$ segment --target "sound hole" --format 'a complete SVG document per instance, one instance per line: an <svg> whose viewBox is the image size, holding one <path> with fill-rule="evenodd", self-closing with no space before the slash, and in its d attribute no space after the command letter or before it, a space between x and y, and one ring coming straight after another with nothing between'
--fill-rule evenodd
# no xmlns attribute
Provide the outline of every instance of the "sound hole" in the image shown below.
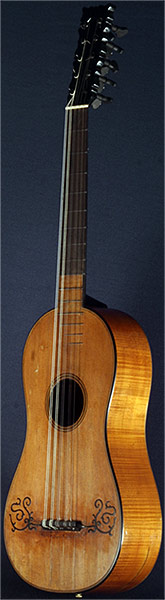
<svg viewBox="0 0 165 600"><path fill-rule="evenodd" d="M67 428L72 426L79 420L81 415L83 411L83 403L84 405L83 397L83 393L81 387L74 379L66 378L59 381L55 386L52 392L53 393L52 414L52 418L56 425ZM50 404L52 399L50 397Z"/></svg>

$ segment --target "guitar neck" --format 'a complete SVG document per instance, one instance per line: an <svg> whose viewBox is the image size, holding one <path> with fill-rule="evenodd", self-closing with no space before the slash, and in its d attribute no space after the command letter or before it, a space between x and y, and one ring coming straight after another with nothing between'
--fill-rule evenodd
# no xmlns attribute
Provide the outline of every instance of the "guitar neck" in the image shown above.
<svg viewBox="0 0 165 600"><path fill-rule="evenodd" d="M87 215L87 171L88 149L88 104L81 107L66 107L65 114L64 148L61 199L60 225L59 236L58 260L59 278L59 290L61 287L74 288L82 288L82 294L81 299L83 304L83 299L85 284L86 265Z"/></svg>

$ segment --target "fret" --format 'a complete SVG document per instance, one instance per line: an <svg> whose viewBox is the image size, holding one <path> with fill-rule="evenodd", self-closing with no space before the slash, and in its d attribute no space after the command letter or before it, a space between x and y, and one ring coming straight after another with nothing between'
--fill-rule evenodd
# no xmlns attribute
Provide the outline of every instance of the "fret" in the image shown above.
<svg viewBox="0 0 165 600"><path fill-rule="evenodd" d="M80 299L77 301L75 301L71 299L62 302L62 307L60 301L59 303L59 310L60 312L62 308L63 315L66 314L74 312L79 313L80 310L81 312L82 303L82 299Z"/></svg>
<svg viewBox="0 0 165 600"><path fill-rule="evenodd" d="M61 293L61 288L59 291L59 296L65 298L63 299L67 299L70 298L74 300L75 298L76 300L79 299L80 301L82 294L82 289L84 288L74 288L76 289L68 288L63 288Z"/></svg>
<svg viewBox="0 0 165 600"><path fill-rule="evenodd" d="M82 345L84 343L82 342L70 342L69 345L77 345L75 344L79 345Z"/></svg>
<svg viewBox="0 0 165 600"><path fill-rule="evenodd" d="M83 314L83 312L81 311L75 312L77 311L69 311L67 312L63 311L65 312L61 311L63 312L58 312L59 317L61 315L68 315L72 314L77 315Z"/></svg>
<svg viewBox="0 0 165 600"><path fill-rule="evenodd" d="M88 131L87 127L84 129L74 129L73 127L72 132L73 134L74 132L77 133L80 131L82 133L84 131Z"/></svg>
<svg viewBox="0 0 165 600"><path fill-rule="evenodd" d="M83 331L81 334L78 330L76 334L74 330L74 333L66 333L63 335L69 335L67 336L76 335L83 335Z"/></svg>
<svg viewBox="0 0 165 600"><path fill-rule="evenodd" d="M77 325L76 326L84 325L84 323L82 322L74 322L68 323L70 322L66 323L63 323L63 326L68 326L68 325L70 326L75 325L73 326Z"/></svg>
<svg viewBox="0 0 165 600"><path fill-rule="evenodd" d="M83 155L85 155L83 154L88 155L88 150L84 150L86 151L71 151L73 152L70 154L74 155L78 155L76 154L80 155L78 154Z"/></svg>
<svg viewBox="0 0 165 600"><path fill-rule="evenodd" d="M67 290L65 289L69 290L74 289L75 290L79 289L83 289L83 286L76 286L78 287L73 286L69 287L70 286L66 287L65 286L63 287L59 287L59 290Z"/></svg>
<svg viewBox="0 0 165 600"><path fill-rule="evenodd" d="M85 229L88 227L84 226L80 226L76 227L74 226L70 226L72 227L67 227L63 229L66 230L64 229L69 230L77 230L82 229L80 230Z"/></svg>
<svg viewBox="0 0 165 600"><path fill-rule="evenodd" d="M87 209L85 208L81 209L75 209L69 210L69 213L74 213L77 212L75 213L79 212L77 213L82 212L87 212Z"/></svg>
<svg viewBox="0 0 165 600"><path fill-rule="evenodd" d="M80 299L75 299L69 298L71 299L66 299L62 301L65 303L69 303L67 302L71 303L70 302L76 303L74 302L79 302L80 304Z"/></svg>
<svg viewBox="0 0 165 600"><path fill-rule="evenodd" d="M74 177L78 175L87 175L87 171L81 170L83 171L77 171L77 172L73 170L73 173L71 169L70 176L70 178L73 174Z"/></svg>
<svg viewBox="0 0 165 600"><path fill-rule="evenodd" d="M76 256L75 258L71 257L72 258L67 258L66 262L69 263L67 262L77 261L78 263L78 259ZM84 258L80 260L83 262L86 261L86 258Z"/></svg>
<svg viewBox="0 0 165 600"><path fill-rule="evenodd" d="M86 227L87 222L87 218L86 211L85 213L82 209L81 213L80 211L74 212L69 210L68 213L66 227L68 230L71 226L73 228L74 226L77 230L77 226L80 225L82 226L80 227ZM72 198L71 207L76 204L77 207L77 201L75 202L74 203Z"/></svg>
<svg viewBox="0 0 165 600"><path fill-rule="evenodd" d="M69 191L69 196L76 195L86 194L85 195L87 194L87 190L80 190L82 191L78 190L80 191L70 192Z"/></svg>
<svg viewBox="0 0 165 600"><path fill-rule="evenodd" d="M70 289L72 288L76 289L80 287L83 287L83 281L82 274L73 275L71 274L67 275L63 274L65 275L61 275L60 280L60 287L67 287Z"/></svg>

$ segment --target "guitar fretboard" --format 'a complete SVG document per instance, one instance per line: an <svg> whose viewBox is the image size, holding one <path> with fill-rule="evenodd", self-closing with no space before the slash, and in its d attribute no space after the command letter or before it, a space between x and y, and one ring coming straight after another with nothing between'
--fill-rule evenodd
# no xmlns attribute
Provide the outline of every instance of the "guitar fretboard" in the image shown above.
<svg viewBox="0 0 165 600"><path fill-rule="evenodd" d="M87 126L88 118L88 112L87 108L82 108L70 109L66 108L67 113L65 139L65 165L64 174L63 197L63 204L62 227L60 265L60 275L81 275L85 274L86 249L87 206L87 156L88 130Z"/></svg>

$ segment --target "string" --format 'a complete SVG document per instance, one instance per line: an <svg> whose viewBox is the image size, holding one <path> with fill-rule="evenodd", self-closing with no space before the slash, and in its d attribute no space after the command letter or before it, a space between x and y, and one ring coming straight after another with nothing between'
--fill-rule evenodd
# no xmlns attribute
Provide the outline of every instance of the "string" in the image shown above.
<svg viewBox="0 0 165 600"><path fill-rule="evenodd" d="M84 176L84 138L85 134L84 129L85 129L84 124L85 126L84 120L85 112L84 109L80 116L81 122L81 130L79 138L79 149L82 148L82 155L78 155L77 163L78 163L77 171L79 171L78 181L79 185L78 187L79 195L79 202L78 207L79 209L76 214L77 218L77 272L82 274L83 270L83 248L82 244L83 240L82 200L82 196ZM72 493L75 499L75 519L77 516L77 508L78 486L78 438L79 428L77 427L75 432L74 439L75 441L74 446L73 467L72 489ZM78 379L81 380L80 365L80 358L81 346L79 343L76 348L77 358L77 369ZM74 460L75 462L75 473L74 470ZM80 236L79 238L78 232L80 232ZM81 317L80 321L83 319ZM75 405L74 408L75 411Z"/></svg>
<svg viewBox="0 0 165 600"><path fill-rule="evenodd" d="M70 153L71 135L72 115L72 111L65 111L70 113L67 118L68 122L68 128L67 151L66 171L65 188L65 205L64 209L63 232L62 261L61 268L61 279L62 284L60 294L60 300L58 308L59 312L59 330L58 337L57 360L57 374L56 378L57 382L60 376L61 368L61 360L62 338L63 313L64 285L65 264L66 260L66 237L67 227L68 201L69 178L70 162ZM52 469L51 492L51 498L50 517L53 521L54 511L55 487L56 464L57 452L58 429L55 425L54 429L53 442L53 456ZM56 387L56 393L55 416L55 423L58 423L59 409L59 394L60 386ZM58 506L57 508L56 518L58 519L61 515L58 515Z"/></svg>
<svg viewBox="0 0 165 600"><path fill-rule="evenodd" d="M77 145L79 141L78 135L76 139L72 145L72 149L76 155L76 161L72 162L71 175L70 173L71 179L73 179L72 175L75 175L75 178L77 178L76 185L74 188L79 195L80 192L78 182L81 188L81 179L83 176L83 168L82 171L82 175L80 176L78 164L78 160ZM65 438L62 435L60 446L58 458L59 463L61 456L61 447L64 441L64 440L68 442L66 445L68 450L69 450L68 443L71 437L71 447L72 470L74 476L74 445L73 441L74 439L73 435L69 436L67 429L65 433ZM69 353L71 367L73 363L76 373L78 370L78 366L76 369L76 360L72 357L76 357L78 353L76 346L77 345L73 343L72 349ZM78 219L81 218L81 211L76 210L76 221L73 215L75 218L74 212L71 219L71 214L70 216L69 225L71 222L72 228L74 225L78 237ZM69 390L69 404L73 403L74 405L76 383L74 381ZM76 238L70 236L69 239L70 244L67 248L67 259L71 260L71 250L72 240ZM81 252L79 257L79 247L76 241L77 254L76 264L80 259L81 261ZM76 120L77 116L79 119L79 112L73 120L74 130L76 130L78 121ZM69 516L71 520L73 509L73 505L72 505L70 514L68 516L65 508L65 519ZM66 460L66 475L70 476L69 475L70 471L68 467L68 460ZM81 273L82 268L77 267L72 269L77 273ZM62 371L67 372L64 364L64 361L66 365L65 356L64 356L62 368ZM60 486L61 482L59 477L58 494L58 502L60 497ZM75 410L73 407L73 421L74 423ZM63 393L65 396L65 388L63 385ZM75 301L75 314L76 312L76 299ZM69 300L72 300L72 304L74 301L69 296ZM67 457L69 457L69 451L67 451ZM82 231L81 233L81 244L82 242ZM71 333L73 336L76 330ZM72 492L72 500L73 498L73 490ZM66 476L65 481L66 483L67 478ZM64 481L63 483L63 490L64 488ZM72 482L73 480L73 475L72 477ZM64 451L63 456L64 458ZM80 206L80 204L77 205Z"/></svg>
<svg viewBox="0 0 165 600"><path fill-rule="evenodd" d="M78 236L79 228L78 230L79 220L79 214L78 210L80 209L80 194L79 196L80 191L79 186L81 175L79 174L80 168L80 158L78 153L79 145L79 132L76 136L77 145L75 143L75 150L76 154L75 157L76 185L75 190L76 188L77 196L76 211L77 212L73 213L74 217L74 222L76 229L76 238L75 242L76 246L77 254L75 262L76 264L76 270L75 268L77 274L81 274L81 270L79 267L79 262L78 258L79 252L78 240ZM76 431L74 429L73 431L71 447L71 475L72 497L72 501L71 506L72 514L75 518L77 514L73 515L73 499L75 495L74 492L74 480L75 458L75 444L77 441L77 428ZM76 362L77 354L79 350L79 345L77 348L76 339L75 335L75 344L72 346L76 373L77 373L77 367ZM74 381L73 390L73 423L75 420L75 406L76 386ZM79 129L79 117L81 122L81 115L83 114L81 109L77 111L76 120L76 129L80 130ZM80 319L76 319L76 323L78 320L77 326L74 328L77 335L77 327L79 330L80 324L79 326L79 321L81 321L81 316ZM77 459L77 452L76 454L76 461ZM77 468L77 462L76 465Z"/></svg>
<svg viewBox="0 0 165 600"><path fill-rule="evenodd" d="M77 272L82 274L82 278L84 277L83 273L84 269L84 231L85 233L84 224L85 219L84 216L84 206L85 202L84 191L84 186L86 179L85 173L86 169L86 156L85 152L86 148L85 141L86 141L85 122L85 109L82 114L81 125L81 133L79 137L79 149L82 148L82 154L78 156L78 165L77 171L79 171L78 179L79 185L78 184L79 197L78 211L76 212L77 220ZM74 518L76 519L79 517L81 521L81 515L78 515L78 466L79 468L78 460L79 438L79 427L76 427L74 434L73 455L72 453L73 468L72 489L72 493L75 500L75 513ZM81 382L81 350L82 346L78 344L79 345L75 346L77 355L77 372L78 378ZM73 549L72 558L72 573L73 579L75 579L76 557L76 538L74 537ZM83 305L83 299L81 293L81 302ZM79 326L79 332L81 329L80 324ZM80 238L78 233L80 230ZM81 317L80 322L83 321ZM74 470L74 464L76 467Z"/></svg>
<svg viewBox="0 0 165 600"><path fill-rule="evenodd" d="M51 449L52 427L53 396L54 379L55 375L56 357L57 334L58 316L58 310L59 292L60 270L61 249L62 233L63 210L64 208L64 196L65 174L66 157L67 143L67 139L68 111L65 111L64 138L63 152L62 171L61 195L60 204L59 232L58 237L58 243L57 266L56 282L55 301L55 309L54 313L53 334L52 353L51 372L51 381L50 392L49 413L48 428L47 445L46 466L45 485L44 508L44 517L45 525L46 525L48 502L49 483L50 475L50 461Z"/></svg>
<svg viewBox="0 0 165 600"><path fill-rule="evenodd" d="M66 450L65 473L65 518L73 519L72 518L71 501L68 497L68 492L70 489L70 497L71 495L71 488L68 479L72 479L72 431L67 430L66 435ZM73 182L74 174L76 171L75 162L76 156L75 151L76 153L75 134L75 125L77 117L77 111L73 111L73 128L72 133L73 137L72 144L71 169L70 182L71 182L70 189L70 209L72 209L73 203ZM74 334L74 326L71 325L71 330L69 324L69 316L68 314L67 335L67 343L68 357L69 361L68 366L69 373L74 370L73 365L74 365L73 356L73 347L71 343L70 343ZM74 271L73 252L72 246L73 242L74 222L74 213L70 211L70 217L69 222L70 232L69 239L68 258L70 267L70 271L73 275ZM71 383L70 387L68 391L68 418L69 416L69 409L71 406L73 399L74 390L75 384ZM71 301L72 293L69 289L69 297ZM76 308L75 304L72 299L71 305L75 306L75 311L76 313ZM76 322L76 316L75 314L72 320ZM76 193L76 186L74 181L74 190ZM73 290L73 295L76 293L76 289ZM76 279L74 288L76 288ZM72 335L69 335L70 331L71 331ZM71 317L70 321L71 323L72 319ZM68 341L70 336L70 342ZM72 383L73 381L72 377L71 379Z"/></svg>
<svg viewBox="0 0 165 600"><path fill-rule="evenodd" d="M85 170L87 173L87 154L84 154L83 157L83 171ZM86 551L86 543L87 539L85 535L84 553L83 558L84 558L82 568L84 571L84 566ZM85 198L87 201L87 196L85 196L83 203L83 208L84 206L87 212L87 202L85 202ZM83 242L84 244L86 239L85 232L85 228L83 231ZM84 278L86 271L86 266L84 262L83 274L83 278ZM85 176L85 181L87 185L87 176ZM87 518L85 513L85 521L87 524ZM87 252L83 253L85 256L86 258L86 253ZM87 218L85 221L87 226ZM87 113L87 120L88 118L88 111ZM86 191L87 193L87 187L85 187ZM86 151L87 149L87 144L86 146ZM86 122L86 126L87 128L87 124Z"/></svg>
<svg viewBox="0 0 165 600"><path fill-rule="evenodd" d="M48 433L47 448L46 472L45 485L44 514L45 525L46 525L48 501L48 496L50 472L51 439L52 429L53 399L53 394L55 367L57 364L57 375L56 380L58 381L61 373L62 341L63 314L65 286L66 254L67 227L68 213L69 183L69 178L71 154L72 110L66 110L64 137L64 148L61 196L61 204L59 234L57 269L57 280L55 301L55 305L59 311L59 315L55 313L53 332L53 342L50 397ZM58 432L58 428L54 427L53 452L52 475L51 498L51 512L50 517L52 521L54 517L55 483L55 479L57 463L57 447L60 439L60 445L58 448L58 468L59 494L58 498L60 499L60 471L61 467L60 454L60 448L63 437L59 438ZM76 220L74 210L72 214L74 217L73 221L76 225L77 240L80 225L81 223L80 234L80 239L82 244L84 239L81 217L82 219L82 199L80 194L80 204L77 203L76 216ZM77 164L78 162L78 153L76 153L76 143L74 148L76 159L76 164L72 170L76 169L76 189L78 193L85 191L77 189L79 181L81 186L83 181L84 163L85 150L83 136L85 132L83 131L82 137L83 157L82 174L78 170ZM84 261L84 247L82 247L82 252L79 252L79 246L77 242L77 264L76 273L83 272L81 261L81 257ZM55 422L57 425L59 416L59 404L60 384L56 389ZM73 353L78 359L77 369L75 365L76 372L80 372L80 348L73 344ZM63 241L61 279L60 294L60 303L59 300L59 288L61 257L61 246L62 232L64 237ZM71 454L73 463L73 475L72 479L74 484L74 446L72 442L72 450ZM73 411L73 422L75 419L75 400L74 398ZM58 507L56 518L60 517L59 506ZM64 401L62 405L63 414L62 418L64 419ZM73 336L78 330L73 328ZM78 460L76 455L76 466L78 469ZM77 322L79 330L79 321L75 318L75 322ZM70 244L69 259L71 252L71 240ZM84 123L81 130L85 130ZM65 177L65 165L66 167L66 180ZM79 294L76 294L76 298L79 298ZM74 358L73 363L77 364ZM73 394L73 389L71 386L71 391ZM70 289L68 294L70 297ZM67 162L66 159L66 152L67 154ZM77 114L79 117L79 110ZM70 512L70 518L72 517Z"/></svg>
<svg viewBox="0 0 165 600"><path fill-rule="evenodd" d="M78 157L77 150L79 139L76 133L80 110L73 113L73 122L71 149L70 172L70 186L71 198L69 198L70 202L70 211L68 211L68 215L69 229L72 231L70 235L68 230L67 247L67 261L69 261L69 270L67 267L67 273L78 275L79 271L79 267L78 270L75 263L75 254L72 247L75 239L74 228L78 236L78 212L76 212L76 220L73 208L74 206L74 198L72 195L74 182L74 193L78 195L79 191L78 182L79 182L78 167ZM73 488L72 484L74 468L74 433L66 428L64 435L62 437L62 445L66 444L63 453L63 461L65 459L65 469L64 467L65 476L63 482L64 506L64 520L68 519L72 520L73 516ZM67 353L62 356L62 371L66 373L66 363L68 372L72 375L72 372L77 371L76 364L76 346L71 340L76 338L75 333L77 333L75 324L72 326L68 314L67 331L65 326L66 341L68 356L68 364L67 361ZM68 419L72 417L73 424L75 419L75 403L76 383L72 376L71 379L71 383L67 391L68 395L67 399L68 403ZM75 281L74 291L71 287L68 291L68 301L74 308L74 323L77 323L77 303L77 293L76 278ZM65 381L64 379L63 393L64 397L63 400L65 400ZM58 491L58 499L60 496L60 487L61 482L59 482ZM76 250L78 249L77 240L76 241ZM67 497L70 490L70 499ZM59 454L59 461L60 459L60 453Z"/></svg>
<svg viewBox="0 0 165 600"><path fill-rule="evenodd" d="M68 495L68 478L70 473L68 457L69 457L69 445L70 433L67 428L60 433L60 442L58 456L58 476L57 505L59 510L62 484L60 476L62 459L63 457L63 488L64 504L63 515L64 520L71 517L71 513L67 514L67 504L69 504ZM69 366L69 362L67 358L67 352L71 358L71 351L69 351L69 329L70 331L69 322L70 313L69 307L72 302L71 296L72 290L68 284L67 294L64 290L64 309L68 304L67 317L67 323L65 324L65 328L63 336L64 342L63 346L61 372L66 374L67 371L70 375L72 360L70 360L70 368ZM73 218L71 218L72 214L69 209L69 203L70 197L69 195L70 189L69 185L68 194L67 228L67 236L65 262L65 273L67 274L71 272L71 262L72 236ZM73 127L70 145L70 184L72 190L73 184L74 169L72 153L73 151ZM63 409L62 419L61 420L64 428L64 420L66 384L66 376L63 381L63 384L61 401ZM72 383L67 390L68 396L68 422L71 415L70 407L71 409L72 391ZM76 114L73 113L72 118L72 124L74 124ZM68 232L71 228L71 234ZM65 294L67 298L65 301ZM69 270L68 267L68 262L69 264Z"/></svg>

